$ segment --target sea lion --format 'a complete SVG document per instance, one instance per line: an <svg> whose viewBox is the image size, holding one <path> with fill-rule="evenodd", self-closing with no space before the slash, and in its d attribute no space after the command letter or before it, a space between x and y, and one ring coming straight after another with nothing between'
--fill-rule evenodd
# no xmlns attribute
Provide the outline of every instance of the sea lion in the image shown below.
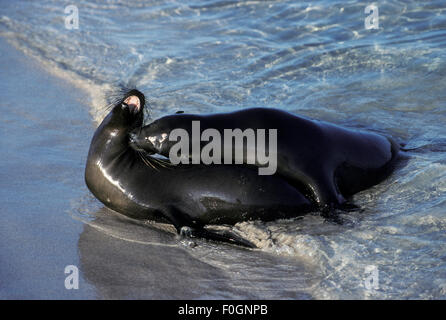
<svg viewBox="0 0 446 320"><path fill-rule="evenodd" d="M176 142L167 138L174 129L180 128L186 130L193 137L192 121L199 121L201 131L212 128L223 134L225 129L277 129L277 173L311 200L324 212L330 212L332 208L340 208L351 205L345 201L351 195L379 183L393 171L399 154L399 146L394 140L375 133L347 128L321 121L308 119L280 110L268 108L251 108L233 112L202 115L181 113L163 117L131 133L132 147L152 154L156 153L168 157L171 149ZM248 154L246 145L238 146L232 145L232 155L243 154L243 163L247 163ZM264 148L268 151L268 144L263 144ZM259 152L251 148L251 152ZM207 142L201 142L202 146Z"/></svg>
<svg viewBox="0 0 446 320"><path fill-rule="evenodd" d="M140 91L133 89L123 94L96 130L91 142L85 170L85 181L90 191L106 206L125 215L135 218L171 222L179 233L243 245L252 246L249 242L231 233L219 233L207 231L204 227L209 224L232 224L242 221L258 219L266 221L281 218L288 218L301 215L313 209L312 203L296 189L278 176L259 176L255 169L242 165L182 165L172 166L169 162L160 160L135 150L129 146L129 134L132 130L141 128L143 122L144 96Z"/></svg>

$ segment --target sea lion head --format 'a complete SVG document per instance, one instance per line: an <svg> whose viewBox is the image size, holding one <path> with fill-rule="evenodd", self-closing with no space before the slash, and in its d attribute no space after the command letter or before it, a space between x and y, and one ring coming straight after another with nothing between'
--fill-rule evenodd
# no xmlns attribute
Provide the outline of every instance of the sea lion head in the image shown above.
<svg viewBox="0 0 446 320"><path fill-rule="evenodd" d="M122 131L128 132L142 126L144 118L144 114L145 98L143 93L136 89L132 89L126 91L117 99L110 105L113 106L111 114L110 113L111 119L110 125L114 128L114 130L118 129Z"/></svg>

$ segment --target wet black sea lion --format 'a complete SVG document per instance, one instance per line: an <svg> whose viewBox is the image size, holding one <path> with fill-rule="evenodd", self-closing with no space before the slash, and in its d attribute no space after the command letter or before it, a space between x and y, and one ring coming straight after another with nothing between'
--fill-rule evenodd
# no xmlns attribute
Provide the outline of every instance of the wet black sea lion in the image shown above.
<svg viewBox="0 0 446 320"><path fill-rule="evenodd" d="M97 129L92 139L86 165L85 178L87 186L96 197L109 208L134 218L171 222L179 232L186 230L189 235L251 246L249 242L231 233L217 233L206 230L204 226L208 224L232 224L242 221L257 219L265 221L302 215L313 208L310 201L306 198L300 192L278 176L259 176L256 169L241 165L182 165L174 166L138 152L129 146L129 132L142 126L143 121L144 95L136 90L130 90L123 95Z"/></svg>

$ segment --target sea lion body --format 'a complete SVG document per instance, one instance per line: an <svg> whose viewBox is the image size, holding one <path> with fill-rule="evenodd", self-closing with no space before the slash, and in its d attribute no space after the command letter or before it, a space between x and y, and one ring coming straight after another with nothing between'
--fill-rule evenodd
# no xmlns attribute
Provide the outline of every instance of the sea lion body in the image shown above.
<svg viewBox="0 0 446 320"><path fill-rule="evenodd" d="M169 151L176 142L167 138L172 130L180 128L186 130L192 137L192 121L199 121L201 130L212 128L222 133L226 129L277 129L277 175L282 177L308 197L322 209L340 206L345 203L345 199L353 194L377 184L392 172L399 152L399 146L391 139L375 133L346 128L325 122L300 117L281 110L265 108L251 108L228 113L221 113L205 115L187 114L176 114L163 117L131 133L133 148L169 157ZM246 144L241 149L234 144L232 154L243 152L245 164L247 160ZM269 147L267 142L265 148Z"/></svg>
<svg viewBox="0 0 446 320"><path fill-rule="evenodd" d="M142 107L138 108L124 104L124 99L139 97L143 101L143 94L133 89L111 111L96 130L91 143L86 165L85 176L86 183L91 192L109 208L134 218L171 222L179 232L185 227L190 228L196 235L229 242L244 243L238 239L228 234L218 235L209 233L202 228L208 224L232 224L242 221L257 219L268 221L279 218L288 218L304 214L313 208L310 202L296 189L278 176L259 176L256 170L247 166L223 165L190 165L168 166L159 165L148 156L143 156L129 146L129 132L142 125L143 117ZM146 161L152 161L149 166Z"/></svg>

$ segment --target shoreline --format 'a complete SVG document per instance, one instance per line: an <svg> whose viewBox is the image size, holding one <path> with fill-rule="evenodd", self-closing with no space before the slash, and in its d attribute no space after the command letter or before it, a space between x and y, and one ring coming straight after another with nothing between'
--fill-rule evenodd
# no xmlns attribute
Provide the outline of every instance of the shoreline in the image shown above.
<svg viewBox="0 0 446 320"><path fill-rule="evenodd" d="M104 116L103 106L107 104L104 92L112 91L112 85L106 84L100 85L91 80L81 76L70 70L64 69L59 66L54 62L45 60L26 47L21 46L12 39L0 36L0 39L12 49L19 53L31 61L37 66L46 74L56 79L61 80L64 84L69 84L89 97L88 98L84 96L81 101L82 104L88 107L87 109L93 121L98 125Z"/></svg>
<svg viewBox="0 0 446 320"><path fill-rule="evenodd" d="M5 157L0 160L0 194L3 204L0 219L0 262L0 299L96 299L97 295L95 288L85 280L81 271L79 275L79 290L69 290L65 289L65 267L69 265L79 265L78 247L77 243L84 225L71 217L68 213L71 203L84 195L87 190L83 181L83 168L90 137L85 134L93 131L93 123L85 103L85 93L81 92L65 79L57 78L34 60L18 50L2 37L0 41L0 73L5 81L1 83L2 100L0 107L2 112L1 125L2 137L0 148ZM82 110L82 104L86 110Z"/></svg>

